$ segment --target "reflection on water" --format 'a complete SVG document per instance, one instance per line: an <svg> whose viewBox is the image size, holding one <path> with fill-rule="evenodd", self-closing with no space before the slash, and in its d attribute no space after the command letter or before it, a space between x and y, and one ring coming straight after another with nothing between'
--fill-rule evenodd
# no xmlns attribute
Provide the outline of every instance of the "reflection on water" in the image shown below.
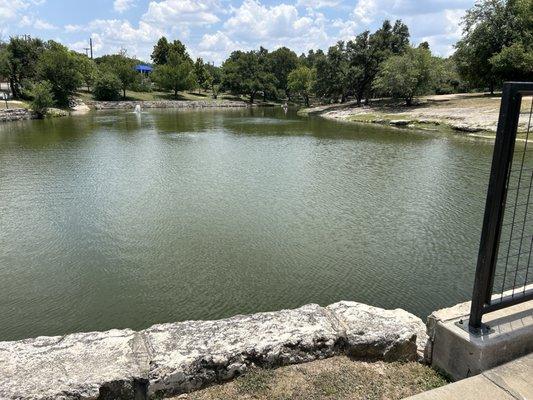
<svg viewBox="0 0 533 400"><path fill-rule="evenodd" d="M0 135L0 340L117 327L141 328L163 321L217 318L235 314L292 307L311 302L326 304L345 298L391 308L402 307L423 317L434 309L467 299L471 289L492 146L372 126L354 126L315 118L305 119L278 109L180 111L151 109L139 115L127 112L96 113L85 116L1 125Z"/></svg>

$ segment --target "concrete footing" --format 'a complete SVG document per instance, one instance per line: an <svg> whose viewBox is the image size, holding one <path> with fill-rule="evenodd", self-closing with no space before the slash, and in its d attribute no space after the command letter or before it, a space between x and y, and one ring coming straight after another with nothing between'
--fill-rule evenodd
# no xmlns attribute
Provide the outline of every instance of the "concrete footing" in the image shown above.
<svg viewBox="0 0 533 400"><path fill-rule="evenodd" d="M468 319L470 308L470 302L460 304L453 307L434 312L428 319L428 329L429 341L426 351L426 357L432 366L454 380L464 379L481 373L492 368L533 352L533 300L484 315L483 321L490 329L480 335L471 334L468 329Z"/></svg>

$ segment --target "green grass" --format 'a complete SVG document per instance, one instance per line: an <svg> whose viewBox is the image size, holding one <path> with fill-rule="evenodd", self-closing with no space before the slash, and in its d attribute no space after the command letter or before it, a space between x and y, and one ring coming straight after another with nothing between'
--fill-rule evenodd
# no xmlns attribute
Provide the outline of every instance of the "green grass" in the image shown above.
<svg viewBox="0 0 533 400"><path fill-rule="evenodd" d="M328 359L274 369L259 369L253 368L246 374L228 383L213 386L187 395L187 400L216 400L220 399L251 400L366 400L400 399L447 384L446 379L427 366L414 362L402 363L368 362L354 361L342 355Z"/></svg>
<svg viewBox="0 0 533 400"><path fill-rule="evenodd" d="M8 100L8 107L9 109L18 108L29 108L29 103L25 101L13 100ZM0 109L6 109L6 104L4 100L0 101Z"/></svg>
<svg viewBox="0 0 533 400"><path fill-rule="evenodd" d="M142 92L131 91L127 90L125 99L121 97L119 100L132 101L149 101L166 100L203 101L232 100L233 101L247 101L246 97L235 96L228 93L219 93L217 99L214 99L211 91L201 91L179 92L177 98L171 93L158 91ZM80 90L76 95L84 101L94 101L94 99L91 92L86 90Z"/></svg>

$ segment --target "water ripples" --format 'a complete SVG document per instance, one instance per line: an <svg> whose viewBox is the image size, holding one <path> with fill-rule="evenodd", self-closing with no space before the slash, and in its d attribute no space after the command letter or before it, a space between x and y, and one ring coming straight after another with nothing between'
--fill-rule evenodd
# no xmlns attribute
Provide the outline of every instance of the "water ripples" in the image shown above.
<svg viewBox="0 0 533 400"><path fill-rule="evenodd" d="M402 307L423 316L435 309L466 299L470 293L492 147L372 127L361 127L314 119L302 119L275 109L208 112L178 112L149 110L139 118L129 113L102 113L55 121L34 121L15 128L0 128L0 311L3 316L0 339L120 327L142 328L154 323L186 319L217 318L242 313L293 307L310 302L326 304L345 298L387 307Z"/></svg>

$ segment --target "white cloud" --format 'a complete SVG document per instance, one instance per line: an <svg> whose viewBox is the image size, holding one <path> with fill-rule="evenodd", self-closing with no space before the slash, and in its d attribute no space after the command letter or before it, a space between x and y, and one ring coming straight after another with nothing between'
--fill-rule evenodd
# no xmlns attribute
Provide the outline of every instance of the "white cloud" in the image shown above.
<svg viewBox="0 0 533 400"><path fill-rule="evenodd" d="M249 40L271 42L282 38L289 39L299 38L303 41L310 35L315 35L318 30L322 32L324 28L321 20L322 14L317 13L300 16L296 7L292 5L282 3L278 5L268 7L263 5L258 0L244 0L240 7L233 10L232 16L225 22L224 27L231 37Z"/></svg>
<svg viewBox="0 0 533 400"><path fill-rule="evenodd" d="M421 36L418 42L427 41L429 44L433 52L442 56L450 56L455 50L454 45L461 37L462 33L462 29L460 25L461 20L465 13L465 9L447 9L440 13L436 13L432 18L435 24L432 28L427 27L427 31L425 36Z"/></svg>
<svg viewBox="0 0 533 400"><path fill-rule="evenodd" d="M176 24L195 25L207 25L216 23L220 21L216 14L212 11L218 9L218 3L208 0L164 0L160 1L150 1L147 12L142 16L142 20L151 23L166 27L171 27Z"/></svg>
<svg viewBox="0 0 533 400"><path fill-rule="evenodd" d="M65 27L66 30L71 30L77 32L87 32L93 40L93 49L97 56L107 53L115 53L121 49L125 48L131 56L135 56L147 58L151 51L154 44L159 38L165 34L164 31L142 21L136 27L126 20L114 19L100 19L91 21L87 26L80 26L74 25ZM88 46L86 41L75 42L70 44L72 48L79 51Z"/></svg>
<svg viewBox="0 0 533 400"><path fill-rule="evenodd" d="M58 29L56 26L44 20L27 15L24 15L20 17L19 24L21 27L32 27L38 30L53 30Z"/></svg>
<svg viewBox="0 0 533 400"><path fill-rule="evenodd" d="M134 0L114 0L113 6L114 10L120 13L126 11L134 6Z"/></svg>
<svg viewBox="0 0 533 400"><path fill-rule="evenodd" d="M247 50L246 45L234 41L221 31L218 31L213 34L204 34L201 39L198 45L198 51L193 52L195 55L201 57L206 61L213 62L220 64L224 61L231 52L238 49Z"/></svg>
<svg viewBox="0 0 533 400"><path fill-rule="evenodd" d="M353 15L364 24L368 24L373 21L378 11L378 5L376 0L359 0L354 8Z"/></svg>
<svg viewBox="0 0 533 400"><path fill-rule="evenodd" d="M21 10L24 10L29 7L30 3L28 1L20 0L0 0L0 21L4 22L15 18Z"/></svg>
<svg viewBox="0 0 533 400"><path fill-rule="evenodd" d="M40 19L36 19L34 22L34 28L40 30L54 30L58 28L54 25L44 20Z"/></svg>
<svg viewBox="0 0 533 400"><path fill-rule="evenodd" d="M312 8L316 9L325 8L330 8L339 6L342 2L342 0L297 0L296 5L298 7Z"/></svg>
<svg viewBox="0 0 533 400"><path fill-rule="evenodd" d="M67 24L69 25L65 25L64 28L67 33L78 32L84 29L83 28L81 25Z"/></svg>

